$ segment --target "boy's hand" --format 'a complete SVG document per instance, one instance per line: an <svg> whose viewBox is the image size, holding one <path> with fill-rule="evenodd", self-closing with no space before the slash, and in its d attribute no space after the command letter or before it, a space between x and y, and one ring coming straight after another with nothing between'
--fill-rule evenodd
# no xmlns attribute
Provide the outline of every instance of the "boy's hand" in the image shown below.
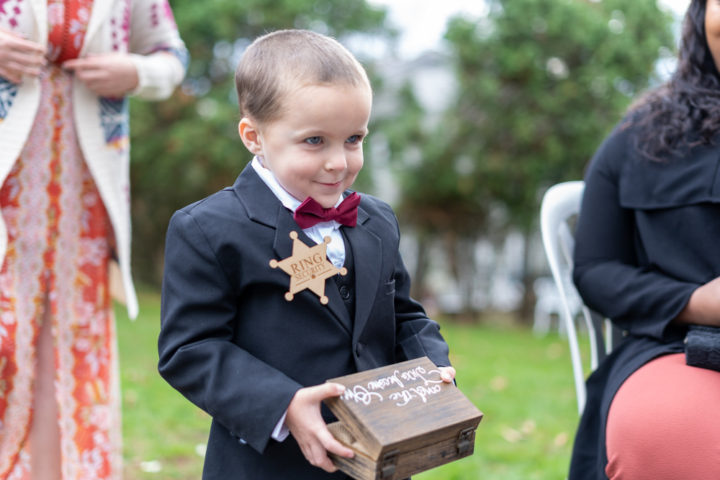
<svg viewBox="0 0 720 480"><path fill-rule="evenodd" d="M332 382L320 385L303 388L296 392L288 407L285 423L300 447L305 457L311 464L328 472L333 472L337 469L328 456L328 451L340 456L349 458L353 457L353 451L346 447L335 439L328 429L320 413L320 405L323 399L341 395L344 390L344 386Z"/></svg>
<svg viewBox="0 0 720 480"><path fill-rule="evenodd" d="M456 373L455 369L451 366L447 366L449 367L438 367L441 373L441 377L444 382L448 383L452 383L455 377Z"/></svg>

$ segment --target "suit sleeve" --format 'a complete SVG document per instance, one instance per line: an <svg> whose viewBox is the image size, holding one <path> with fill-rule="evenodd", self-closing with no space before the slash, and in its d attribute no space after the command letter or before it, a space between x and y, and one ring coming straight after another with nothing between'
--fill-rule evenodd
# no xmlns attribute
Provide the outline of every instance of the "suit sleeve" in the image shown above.
<svg viewBox="0 0 720 480"><path fill-rule="evenodd" d="M426 356L438 366L450 366L449 353L449 347L440 332L440 325L429 318L420 303L410 297L411 280L403 261L399 250L396 256L393 278L395 286L395 315L397 324L396 339L396 354L400 361ZM400 234L398 222L393 213L391 213L399 239Z"/></svg>
<svg viewBox="0 0 720 480"><path fill-rule="evenodd" d="M191 215L181 211L173 216L167 233L161 311L161 329L159 337L159 373L177 390L223 425L238 439L242 439L260 453L264 450L278 421L282 416L294 394L301 386L278 370L269 366L233 343L233 326L237 320L236 301L233 290L206 237Z"/></svg>
<svg viewBox="0 0 720 480"><path fill-rule="evenodd" d="M621 206L618 186L621 167L631 147L627 132L616 131L601 146L592 161L585 179L585 190L577 225L573 279L582 298L589 307L610 318L621 328L633 334L662 338L668 325L683 309L696 285L674 279L659 271L650 264L644 267L637 257L636 239L636 224L633 210Z"/></svg>

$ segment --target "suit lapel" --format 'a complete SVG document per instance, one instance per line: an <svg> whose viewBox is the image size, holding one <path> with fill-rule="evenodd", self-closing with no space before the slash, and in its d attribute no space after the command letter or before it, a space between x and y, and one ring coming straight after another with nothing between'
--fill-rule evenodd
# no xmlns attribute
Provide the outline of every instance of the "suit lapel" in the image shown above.
<svg viewBox="0 0 720 480"><path fill-rule="evenodd" d="M353 250L355 275L356 307L353 332L353 342L357 341L368 320L377 291L380 278L382 256L381 251L382 243L380 238L374 233L368 229L366 224L369 219L367 212L359 206L358 213L358 221L356 227L344 229L349 244Z"/></svg>
<svg viewBox="0 0 720 480"><path fill-rule="evenodd" d="M315 245L315 242L307 236L294 220L291 212L281 205L281 211L278 212L276 233L273 248L278 257L276 258L280 260L292 255L293 241L290 236L290 232L294 231L298 233L298 240L311 247ZM312 297L311 301L316 302L320 308L325 308L329 309L349 335L351 335L350 327L352 323L348 312L332 277L325 280L325 287L324 292L328 299L328 304L324 306L320 303L319 297L313 292L308 289L299 292L295 295L309 295Z"/></svg>
<svg viewBox="0 0 720 480"><path fill-rule="evenodd" d="M352 320L341 296L340 295L338 287L333 277L326 279L325 294L329 300L328 304L326 306L341 325L348 335L352 337ZM308 294L315 295L311 292L307 291Z"/></svg>
<svg viewBox="0 0 720 480"><path fill-rule="evenodd" d="M309 246L316 245L314 241L307 236L294 220L291 212L286 209L259 177L249 164L243 171L235 183L233 189L248 213L249 219L276 229L273 247L276 260L281 260L292 255L293 241L290 236L290 231L298 232L298 239ZM352 322L334 281L330 278L325 281L325 294L330 301L324 307L317 296L311 290L303 290L296 295L310 295L319 308L327 308L335 319L349 335L351 335L350 326Z"/></svg>
<svg viewBox="0 0 720 480"><path fill-rule="evenodd" d="M245 209L250 219L257 222L273 228L276 228L280 211L285 210L281 203L267 186L263 182L254 170L250 163L248 164L239 176L232 188L238 199Z"/></svg>

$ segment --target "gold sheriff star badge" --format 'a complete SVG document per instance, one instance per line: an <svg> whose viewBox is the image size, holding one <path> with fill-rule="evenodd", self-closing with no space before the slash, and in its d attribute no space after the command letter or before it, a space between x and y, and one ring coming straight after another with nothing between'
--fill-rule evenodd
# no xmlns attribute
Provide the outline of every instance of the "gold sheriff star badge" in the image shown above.
<svg viewBox="0 0 720 480"><path fill-rule="evenodd" d="M332 240L329 236L324 237L323 243L310 247L299 240L297 232L291 231L289 235L293 240L293 246L292 255L280 261L273 259L269 262L271 268L280 268L290 276L290 284L289 291L284 295L287 301L293 300L294 294L305 289L309 289L319 296L321 302L324 306L329 302L328 298L324 293L326 279L337 274L346 275L348 270L344 268L337 269L327 258L326 253L327 244Z"/></svg>

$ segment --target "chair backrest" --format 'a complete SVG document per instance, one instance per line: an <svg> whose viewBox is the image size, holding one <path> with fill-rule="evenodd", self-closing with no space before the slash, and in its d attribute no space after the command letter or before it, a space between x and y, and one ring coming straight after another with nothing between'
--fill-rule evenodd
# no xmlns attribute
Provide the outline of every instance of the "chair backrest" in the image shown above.
<svg viewBox="0 0 720 480"><path fill-rule="evenodd" d="M575 324L576 312L572 305L579 296L572 281L574 238L574 229L573 222L579 212L584 189L584 181L570 181L557 184L548 189L542 200L540 216L541 230L544 248L554 281L559 291L562 302L561 320L565 327L569 343L578 407L578 411L582 412L586 399L585 374ZM589 334L590 350L590 370L594 370L602 359L611 351L613 344L619 337L619 331L600 315L582 304L581 313Z"/></svg>

